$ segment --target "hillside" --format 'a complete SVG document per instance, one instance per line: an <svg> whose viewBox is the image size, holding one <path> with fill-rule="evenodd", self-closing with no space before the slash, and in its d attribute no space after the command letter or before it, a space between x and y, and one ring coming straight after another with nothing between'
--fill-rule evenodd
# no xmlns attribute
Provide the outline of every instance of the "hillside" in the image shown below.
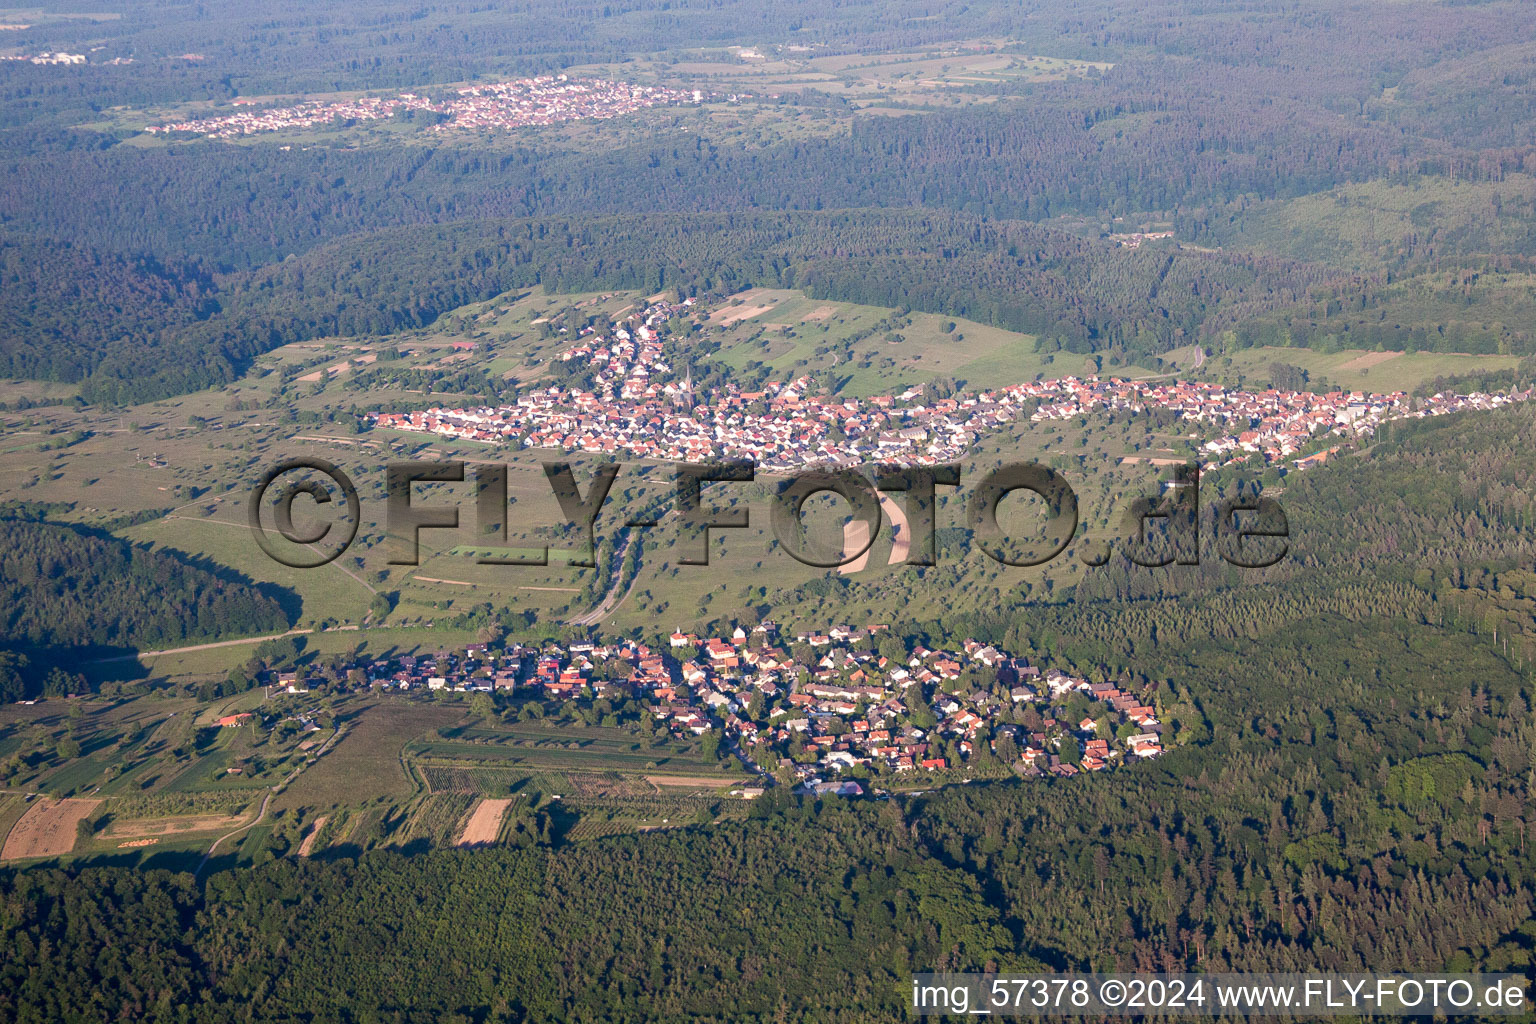
<svg viewBox="0 0 1536 1024"><path fill-rule="evenodd" d="M191 564L168 553L142 551L106 534L43 522L4 518L0 525L0 643L10 650L30 653L31 671L19 679L8 675L4 697L8 700L38 692L42 669L52 663L76 670L82 657L94 650L171 646L184 641L285 630L289 620L279 601L254 585Z"/></svg>

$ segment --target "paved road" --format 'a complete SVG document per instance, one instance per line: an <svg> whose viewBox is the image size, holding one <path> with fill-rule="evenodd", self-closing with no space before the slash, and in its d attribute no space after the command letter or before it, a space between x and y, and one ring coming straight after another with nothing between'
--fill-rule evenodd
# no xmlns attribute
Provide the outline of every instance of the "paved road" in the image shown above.
<svg viewBox="0 0 1536 1024"><path fill-rule="evenodd" d="M620 550L616 552L613 561L615 566L613 578L614 585L603 598L598 605L588 612L571 620L573 625L586 626L597 625L628 595L640 578L638 573L621 592L618 588L622 581L622 567L630 547L636 540L636 534L631 532Z"/></svg>
<svg viewBox="0 0 1536 1024"><path fill-rule="evenodd" d="M588 612L571 620L572 624L582 626L597 625L625 599L639 582L639 572L621 592L618 588L622 577L622 567L631 544L635 543L644 527L631 527L622 548L616 551L612 559L612 585L597 606ZM677 514L675 509L667 512L656 522L658 526Z"/></svg>

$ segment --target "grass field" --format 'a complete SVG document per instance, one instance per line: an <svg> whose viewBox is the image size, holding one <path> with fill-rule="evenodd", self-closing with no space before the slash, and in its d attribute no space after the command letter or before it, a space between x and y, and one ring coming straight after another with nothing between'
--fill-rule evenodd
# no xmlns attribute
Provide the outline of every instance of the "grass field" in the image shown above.
<svg viewBox="0 0 1536 1024"><path fill-rule="evenodd" d="M360 622L375 594L364 584L345 572L338 562L322 567L320 571L292 569L272 561L250 540L243 503L228 502L230 509L207 517L169 516L127 530L122 534L133 542L197 552L219 552L221 562L249 579L274 584L296 593L301 603L299 626L311 625L325 618Z"/></svg>
<svg viewBox="0 0 1536 1024"><path fill-rule="evenodd" d="M3 848L4 841L17 821L21 818L29 806L23 794L17 792L0 795L0 848Z"/></svg>
<svg viewBox="0 0 1536 1024"><path fill-rule="evenodd" d="M1244 350L1211 361L1215 372L1227 372L1256 384L1268 385L1271 363L1285 363L1306 369L1313 379L1341 389L1379 392L1410 391L1419 385L1438 378L1509 369L1520 361L1520 357L1429 353L1378 352L1354 349L1325 353L1309 349L1264 347Z"/></svg>
<svg viewBox="0 0 1536 1024"><path fill-rule="evenodd" d="M501 832L504 815L513 801L509 799L483 799L476 802L470 815L464 822L455 841L456 846L480 846L487 845L495 841Z"/></svg>
<svg viewBox="0 0 1536 1024"><path fill-rule="evenodd" d="M341 741L305 771L273 802L276 808L321 808L360 804L379 799L398 799L410 796L416 788L401 762L401 753L408 743L425 733L458 720L462 716L458 709L363 699L348 707L344 714L345 732Z"/></svg>
<svg viewBox="0 0 1536 1024"><path fill-rule="evenodd" d="M861 397L885 394L943 377L966 381L977 387L1030 380L1038 375L1084 372L1082 358L1037 354L1034 337L958 318L919 313L896 319L888 308L812 299L795 290L755 289L735 295L714 317L706 337L721 340L721 350L713 357L738 371L758 361L785 378L816 370L831 370L842 379L841 392ZM1126 374L1151 372L1130 366Z"/></svg>
<svg viewBox="0 0 1536 1024"><path fill-rule="evenodd" d="M546 706L542 717L492 715L464 696L328 696L318 693L285 696L259 705L251 693L202 704L152 693L129 700L0 707L0 736L48 749L69 729L87 750L116 752L38 763L39 778L96 770L95 755L113 769L97 796L85 801L25 800L19 790L0 793L0 837L9 832L6 859L193 869L216 838L239 832L212 861L213 870L321 851L580 841L630 831L700 824L746 812L728 793L747 780L736 761L705 754L703 743L653 735L626 710L620 724L594 725L565 705ZM336 718L342 735L330 750L297 748L297 738L316 734L281 727L295 714ZM244 706L257 706L276 729L218 728L199 723L206 715ZM486 811L472 828L473 812L484 800L504 801L502 814ZM94 832L78 840L75 821L98 811ZM257 826L246 828L269 793L268 814ZM238 763L249 773L229 778L223 768Z"/></svg>
<svg viewBox="0 0 1536 1024"><path fill-rule="evenodd" d="M471 810L476 801L471 795L456 793L422 795L411 807L405 820L391 836L391 843L398 845L423 840L438 846L461 844L465 827L469 823ZM499 827L499 815L495 822ZM494 831L490 838L495 839Z"/></svg>

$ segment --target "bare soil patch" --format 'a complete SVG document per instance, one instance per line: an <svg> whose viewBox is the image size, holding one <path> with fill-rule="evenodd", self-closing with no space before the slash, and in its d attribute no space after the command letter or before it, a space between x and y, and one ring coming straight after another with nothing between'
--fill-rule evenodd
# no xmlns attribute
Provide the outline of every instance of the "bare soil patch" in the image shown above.
<svg viewBox="0 0 1536 1024"><path fill-rule="evenodd" d="M311 828L302 841L297 854L301 857L308 857L312 852L317 836L328 821L328 816L321 816L316 818Z"/></svg>
<svg viewBox="0 0 1536 1024"><path fill-rule="evenodd" d="M862 519L853 519L844 524L843 552L864 549L858 557L838 567L840 574L852 574L862 571L867 565L872 547L864 548L869 542L869 525Z"/></svg>
<svg viewBox="0 0 1536 1024"><path fill-rule="evenodd" d="M469 817L458 838L456 845L461 846L487 845L493 843L499 834L503 817L513 801L509 799L488 799L481 800Z"/></svg>
<svg viewBox="0 0 1536 1024"><path fill-rule="evenodd" d="M903 564L910 556L911 540L910 526L899 504L881 494L881 505L893 526L893 539L888 561L889 565Z"/></svg>
<svg viewBox="0 0 1536 1024"><path fill-rule="evenodd" d="M102 801L91 799L62 799L41 798L14 825L0 852L0 861L38 857L54 857L69 853L74 848L77 824L91 814Z"/></svg>
<svg viewBox="0 0 1536 1024"><path fill-rule="evenodd" d="M740 307L730 307L716 314L712 320L723 325L729 325L755 317L771 310L774 306L768 305L749 306L745 305Z"/></svg>
<svg viewBox="0 0 1536 1024"><path fill-rule="evenodd" d="M743 779L727 777L679 776L647 775L645 780L658 787L684 787L717 789L727 785L737 785L744 781Z"/></svg>
<svg viewBox="0 0 1536 1024"><path fill-rule="evenodd" d="M837 314L837 307L828 305L817 307L802 317L802 322L818 321L828 319Z"/></svg>
<svg viewBox="0 0 1536 1024"><path fill-rule="evenodd" d="M104 837L112 839L175 835L208 831L220 831L239 826L249 819L244 815L193 815L162 818L130 819L111 823L103 832Z"/></svg>

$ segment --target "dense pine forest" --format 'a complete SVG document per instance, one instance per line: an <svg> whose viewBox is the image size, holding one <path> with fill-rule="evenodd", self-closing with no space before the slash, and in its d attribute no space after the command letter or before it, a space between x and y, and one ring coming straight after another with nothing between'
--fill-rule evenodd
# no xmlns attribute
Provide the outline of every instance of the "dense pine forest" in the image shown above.
<svg viewBox="0 0 1536 1024"><path fill-rule="evenodd" d="M83 682L70 672L81 659L230 635L245 635L284 630L290 622L278 588L266 588L235 577L220 567L199 566L167 552L139 550L109 534L31 518L36 509L0 509L0 651L0 698L8 701L45 693L53 697L85 689Z"/></svg>

